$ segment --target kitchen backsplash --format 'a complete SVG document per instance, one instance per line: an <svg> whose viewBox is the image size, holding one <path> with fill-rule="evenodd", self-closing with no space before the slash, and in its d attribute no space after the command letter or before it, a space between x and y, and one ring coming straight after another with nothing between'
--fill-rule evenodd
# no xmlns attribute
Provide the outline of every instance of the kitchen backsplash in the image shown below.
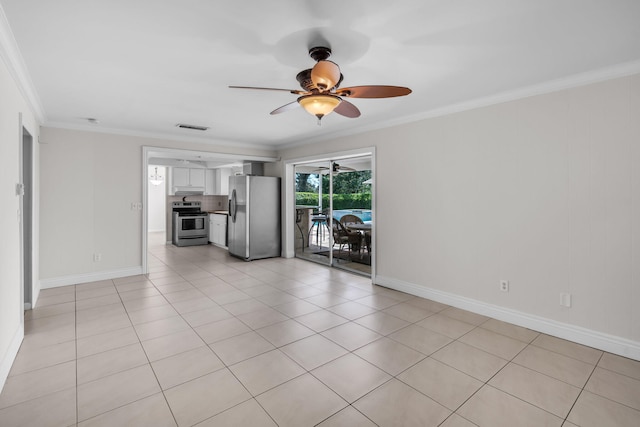
<svg viewBox="0 0 640 427"><path fill-rule="evenodd" d="M218 195L214 196L204 195L202 196L167 196L168 209L169 213L171 210L171 206L174 201L182 201L184 197L186 201L201 201L201 210L206 211L227 210L228 206L228 196L224 195L220 196Z"/></svg>

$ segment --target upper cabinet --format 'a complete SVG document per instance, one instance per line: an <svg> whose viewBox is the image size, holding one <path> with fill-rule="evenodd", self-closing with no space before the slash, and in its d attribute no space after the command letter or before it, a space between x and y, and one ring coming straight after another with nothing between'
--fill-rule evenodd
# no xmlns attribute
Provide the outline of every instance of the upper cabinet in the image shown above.
<svg viewBox="0 0 640 427"><path fill-rule="evenodd" d="M170 194L175 194L176 188L185 189L191 189L203 191L205 186L205 169L187 168L175 167L172 168L171 179Z"/></svg>
<svg viewBox="0 0 640 427"><path fill-rule="evenodd" d="M173 167L171 173L170 195L175 195L177 188L184 191L190 189L202 191L204 195L228 195L229 177L232 171L231 168L208 169L198 168L193 168Z"/></svg>
<svg viewBox="0 0 640 427"><path fill-rule="evenodd" d="M216 170L212 169L205 169L205 178L204 195L216 195L216 181Z"/></svg>
<svg viewBox="0 0 640 427"><path fill-rule="evenodd" d="M205 183L205 169L189 169L189 185L195 187L204 187Z"/></svg>
<svg viewBox="0 0 640 427"><path fill-rule="evenodd" d="M188 168L172 168L172 180L171 187L180 186L188 186L190 181L189 170Z"/></svg>
<svg viewBox="0 0 640 427"><path fill-rule="evenodd" d="M214 194L221 195L228 195L229 182L229 178L231 175L231 168L220 168L215 170L216 174L216 193Z"/></svg>
<svg viewBox="0 0 640 427"><path fill-rule="evenodd" d="M197 168L184 168L175 167L173 170L173 179L172 186L178 186L204 187L205 183L205 169Z"/></svg>

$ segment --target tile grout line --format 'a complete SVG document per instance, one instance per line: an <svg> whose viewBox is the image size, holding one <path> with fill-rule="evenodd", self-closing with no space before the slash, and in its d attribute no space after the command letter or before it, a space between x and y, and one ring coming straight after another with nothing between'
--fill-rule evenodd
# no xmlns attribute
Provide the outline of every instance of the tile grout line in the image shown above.
<svg viewBox="0 0 640 427"><path fill-rule="evenodd" d="M598 359L598 360L594 366L589 376L586 380L584 384L581 388L579 393L566 415L563 421L563 426L567 421L569 423L568 418L580 398L585 390L585 388L593 375L604 355L604 351Z"/></svg>
<svg viewBox="0 0 640 427"><path fill-rule="evenodd" d="M152 365L146 350L143 345L137 330L136 329L131 320L130 314L125 305L120 294L116 286L116 291L123 307L128 318L132 328L138 339L138 343L142 349L144 353L148 363L150 369L153 374L156 381L159 389L176 425L178 425L178 423L174 413L168 401L161 384ZM149 397L150 396L145 396L145 397L121 406L122 407ZM147 273L145 276L155 289L155 286L152 281L148 277ZM114 408L113 410L118 408Z"/></svg>
<svg viewBox="0 0 640 427"><path fill-rule="evenodd" d="M223 369L226 369L238 382L247 392L251 397L248 399L235 405L232 407L226 409L217 414L215 414L203 420L198 421L198 423L200 423L216 416L232 408L247 402L248 401L252 399L253 399L262 407L255 397L253 395L246 387L236 376L234 372L228 367L232 365L227 365L210 346L195 330L183 316L183 314L176 310L178 314L182 319L189 327L199 338L204 344L204 346L208 348L222 363L224 367L219 369L213 372L217 372ZM218 304L214 301L207 295L203 293L194 285L187 279L182 276L179 277L182 277L188 283L202 293L203 297L207 298L210 300L219 307L226 311L232 316L237 319L237 317L231 313L227 311L224 307ZM171 412L174 417L174 422L175 420L177 425L178 424L172 409L171 408L165 394L165 390L163 390L161 385L159 383L161 391L169 408ZM195 379L201 378L207 375L211 374L212 373L207 373L193 379L192 379L188 381L192 381ZM187 382L179 384L178 384L168 389L169 390L173 388L186 383ZM149 363L155 376L155 371L152 366L150 360ZM157 289L156 285L153 283L152 279L149 279L153 286ZM174 309L175 311L175 308L171 302L167 300L167 301ZM271 416L265 409L265 413L271 418ZM182 354L192 350L187 350L187 351L179 353L177 354ZM247 326L251 328L252 331L256 331L254 329L247 325ZM164 294L158 290L163 296L164 298ZM236 287L229 283L229 285L233 286L234 288ZM256 355L251 358L256 357L260 355ZM167 358L170 357L174 357L172 356L168 356ZM209 322L212 323L217 323L215 322ZM147 359L149 360L148 357L147 355ZM146 352L145 350L145 354L146 356ZM156 379L157 381L157 377L156 375ZM224 282L227 283L229 282ZM137 330L136 333L137 335ZM144 351L144 346L143 349ZM263 354L265 353L260 353Z"/></svg>
<svg viewBox="0 0 640 427"><path fill-rule="evenodd" d="M540 374L558 381L565 382L553 377L518 364L513 361L516 357L528 348L534 344L529 343L515 355L501 368L493 375L477 390L454 411L456 414L458 410L476 394L483 388L487 386L494 388L508 395L545 412L560 419L563 418L549 411L523 399L499 388L498 388L488 383L494 378L510 364L513 363L526 369L529 369ZM563 424L566 420L566 416L563 420ZM567 417L570 412L570 410L567 414ZM456 415L461 416L460 413Z"/></svg>
<svg viewBox="0 0 640 427"><path fill-rule="evenodd" d="M511 363L516 363L512 361L521 353L531 346L545 350L555 354L558 354L569 358L575 360L582 362L581 360L567 355L562 353L558 353L558 352L554 350L550 350L543 347L539 347L531 342L529 342L514 356L501 368L491 376L488 380L483 383L483 385L464 402L443 421L444 422L454 413L461 407L482 388L488 385L491 387L488 383L506 367ZM75 309L74 314L76 322L75 323L75 330L76 334L75 341L76 363L76 421L78 421L79 415L78 387L78 348L77 325L78 327L77 320L77 312L78 314L77 305L77 289L74 284L74 307ZM450 342L433 352L429 355L404 370L396 375L391 375L391 378L382 384L359 398L358 400L362 398L390 381L400 375L407 370L410 369L427 358L431 358L436 352L457 341L463 336L477 329L482 327L488 320L487 320L482 323L474 326L474 328L466 333L457 338L454 339ZM266 270L272 271L276 274L280 274L284 277L287 277L287 280L298 280L295 278L300 275L295 273L295 268L290 268L286 269L279 268L279 266L274 264L269 266L271 267ZM566 422L568 417L572 410L585 388L590 379L593 375L595 371L598 367L598 365L602 359L604 352L599 355L600 356L598 360L591 371L591 372L585 383L582 387L581 390L564 420ZM439 312L434 312L429 316L414 322L408 322L408 324L397 330L393 331L386 335L382 335L383 337L387 337L410 326L415 325L419 322L438 313ZM397 317L392 314L383 311L389 308L394 307L400 304L407 302L407 300L403 300L405 301L400 301L388 307L386 307L382 310L376 309L374 307L375 313L384 313L393 317ZM228 268L233 269L244 275L253 277L248 270L235 268L232 266L228 266ZM325 293L335 295L339 297L344 298L342 295L337 294L326 288L317 287L316 289L322 290ZM223 362L223 364L232 374L237 381L239 381L242 386L246 389L243 383L237 378L233 372L229 367L234 365L228 365ZM311 374L312 377L315 378L323 384L330 390L335 393L333 389L325 384L311 373L311 372L303 368L305 372ZM338 315L337 313L331 312L330 308L336 306L334 305L327 307L319 307L319 309L328 312ZM294 288L290 288L286 290L277 288L273 286L269 283L265 282L268 286L274 287L277 291L289 293L286 291ZM284 320L281 322L276 322L276 323L264 326L262 327L266 327L276 325L279 323L285 322L289 320L293 320L296 321L295 318L289 318L288 320ZM288 358L291 359L289 355L285 353L280 349L286 345L292 344L288 343L284 345L279 347L274 347L279 350ZM361 316L353 320L347 318L347 324L351 323L358 324L355 321L360 318L365 316ZM532 371L556 380L562 381L543 373L537 371L532 369ZM516 398L517 399L529 404L535 407L538 407L531 403L510 394L505 393ZM488 330L499 335L503 336L514 339L508 335L503 334L499 332ZM327 278L326 281L329 283L334 282L332 283L341 284L341 282L337 282L332 279ZM346 354L353 354L361 359L358 355L354 354L357 349L353 350L353 351L346 349L348 353ZM244 292L245 289L251 289L256 286L251 286L247 288L237 288L240 292ZM202 270L212 274L213 276L218 277L209 271L206 267L200 266ZM131 323L136 334L138 338L138 342L141 344L140 338L136 330L134 325ZM156 290L159 290L153 281L149 279L147 274L147 280L149 280ZM312 335L317 335L324 336L321 334L327 331L325 330L321 332L312 331L315 333ZM258 355L255 355L243 361L249 360L253 358L258 357L262 354L264 354L267 352L263 352ZM296 301L305 301L305 299L298 297L293 294L289 294L297 298ZM187 283L199 289L198 287L194 285L188 280L181 276ZM248 325L247 325L251 331L255 332L259 334L256 329ZM124 305L122 298L116 287L116 291L118 292L122 305ZM129 316L129 311L125 308L125 312L126 310L130 323L132 318ZM194 327L187 322L189 328L195 332ZM205 345L215 354L216 354L210 346L205 342ZM329 338L325 337L337 345L341 347L341 345L334 341ZM440 332L431 330L427 328L424 328L429 331L440 334ZM267 414L272 419L271 415L260 405L260 406ZM304 374L303 372L302 374L287 381L288 382L293 380ZM409 387L413 388L417 392L421 394L425 394L418 390L408 385ZM246 402L251 399L247 399L247 400L233 406L234 407ZM323 366L335 360L335 359L330 360L332 361L327 362L319 366ZM252 299L260 301L258 298L249 295ZM350 302L355 302L355 300L347 298L345 299ZM182 313L178 312L177 314L184 320ZM160 293L166 301L165 293L160 292ZM236 315L231 314L231 316L241 321ZM151 363L147 354L147 361L151 367ZM486 353L491 354L482 349L478 349L478 350ZM227 411L233 407L229 407L220 413ZM470 375L460 371L456 368L452 367L454 369L467 375ZM265 393L274 388L279 386L278 385L262 393ZM349 404L347 405L350 406L357 410L353 405ZM212 298L205 294L204 296L210 299ZM225 308L216 303L216 305L224 309ZM305 337L295 341L296 342L308 337ZM160 388L162 393L165 394L161 386ZM388 338L396 342L399 342L392 338ZM168 406L168 403L165 395L165 401ZM326 418L327 419L335 415L333 414ZM232 283L224 282L230 284L230 285L235 287ZM273 306L267 305L271 308L275 310ZM171 271L171 268L166 264L163 265L167 266ZM401 345L406 346L404 343L398 343ZM626 377L629 375L624 374L620 374ZM538 408L546 412L546 409ZM173 308L173 305L170 301L169 303ZM314 287L316 286L310 285L305 285L308 286ZM376 295L376 293L374 293L369 296ZM157 376L156 375L156 380L159 383ZM320 281L314 284L322 283ZM614 402L616 402L610 399L606 399ZM337 413L343 410L344 408L339 411L335 413ZM454 321L458 319L452 318ZM366 326L360 325L368 329ZM379 369L376 365L372 365ZM251 397L256 401L255 397ZM365 346L371 343L362 345ZM197 278L192 280L199 280ZM284 316L289 317L288 314ZM478 347L472 346L476 349ZM201 337L200 340L204 341ZM372 362L365 361L364 361L368 363ZM380 296L386 296L385 294ZM214 321L209 323L215 323ZM330 328L326 330L334 329ZM153 372L155 376L155 371L153 371ZM407 384L404 381L403 384ZM222 261L220 264L223 265ZM349 286L354 286L352 285L346 285ZM261 285L256 285L257 287ZM340 304L335 304L340 306ZM301 322L296 322L299 324ZM334 327L339 327L339 325ZM412 346L408 348L413 348ZM273 351L272 349L268 351ZM526 369L531 369L530 367ZM616 372L615 370L611 372ZM252 394L249 392L250 396ZM522 366L517 364L515 365ZM216 263L218 262L216 259ZM373 331L377 333L377 331ZM363 416L367 416L363 414ZM518 341L520 340L515 339ZM295 361L292 362L296 363ZM204 263L199 264L205 264ZM227 276L227 274L224 275ZM146 350L145 353L146 356ZM174 419L175 422L175 416ZM223 280L225 279L220 279ZM115 287L115 282L114 285ZM317 285L320 286L322 285ZM400 319L403 320L405 319ZM422 325L417 325L420 326ZM465 344L468 345L470 344ZM144 351L144 346L143 349ZM445 362L440 362L443 363ZM400 381L402 380L397 380ZM287 382L283 383L284 384ZM127 405L122 405L125 406ZM556 414L551 414L554 415Z"/></svg>
<svg viewBox="0 0 640 427"><path fill-rule="evenodd" d="M528 344L524 347L516 354L509 360L507 360L507 363L497 371L489 378L484 382L472 376L467 373L447 364L436 359L432 358L432 355L451 344L455 342L459 342L463 344L468 345L486 353L492 355L501 359L506 360L496 355L489 353L484 350L463 342L458 340L475 330L479 328L485 323L491 319L487 319L486 321L482 323L477 325L472 329L459 337L454 339L449 343L441 347L433 352L425 358L412 365L398 374L398 375L393 377L399 381L415 390L416 392L420 393L449 410L448 408L429 396L423 393L411 385L406 383L400 379L396 377L400 375L420 363L429 358L431 358L436 361L437 362L442 363L451 368L459 372L483 383L481 386L466 399L454 410L449 415L441 424L443 423L454 414L459 416L466 420L468 420L461 415L456 412L463 406L474 396L482 389L486 386L493 387L489 383L495 376L505 368L523 351L531 344ZM537 408L537 406L523 400L516 396L510 394L503 391L505 393L509 395L533 406ZM546 409L538 408L546 412ZM498 333L496 334L503 335ZM497 389L501 391L503 390Z"/></svg>

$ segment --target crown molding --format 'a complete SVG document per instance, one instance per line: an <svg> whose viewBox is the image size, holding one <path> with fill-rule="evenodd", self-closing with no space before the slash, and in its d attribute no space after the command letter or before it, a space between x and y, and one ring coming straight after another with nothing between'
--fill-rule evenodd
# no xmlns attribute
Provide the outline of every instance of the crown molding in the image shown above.
<svg viewBox="0 0 640 427"><path fill-rule="evenodd" d="M312 138L306 138L302 141L287 142L276 146L276 150L281 150L321 142L368 132L442 116L489 106L525 98L564 90L640 73L640 60L638 60L600 69L582 73L521 88L446 106L399 118L380 121L373 124L335 132Z"/></svg>
<svg viewBox="0 0 640 427"><path fill-rule="evenodd" d="M18 88L38 121L41 123L46 120L46 114L34 86L25 63L21 54L5 13L0 4L0 56L5 64L10 74L13 78Z"/></svg>
<svg viewBox="0 0 640 427"><path fill-rule="evenodd" d="M152 132L136 131L127 129L99 127L95 125L72 124L63 122L49 121L41 125L43 127L91 132L143 138L156 139L168 141L185 142L197 143L217 146L232 149L237 148L260 149L258 150L277 151L274 145L240 142L211 138L187 136Z"/></svg>

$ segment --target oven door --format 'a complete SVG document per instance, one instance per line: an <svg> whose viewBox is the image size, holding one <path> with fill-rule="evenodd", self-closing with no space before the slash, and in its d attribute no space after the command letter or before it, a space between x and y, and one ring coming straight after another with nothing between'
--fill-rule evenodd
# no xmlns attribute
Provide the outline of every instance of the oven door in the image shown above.
<svg viewBox="0 0 640 427"><path fill-rule="evenodd" d="M177 238L191 238L204 236L208 237L209 231L209 222L207 216L182 216L178 215L175 217L176 223Z"/></svg>

